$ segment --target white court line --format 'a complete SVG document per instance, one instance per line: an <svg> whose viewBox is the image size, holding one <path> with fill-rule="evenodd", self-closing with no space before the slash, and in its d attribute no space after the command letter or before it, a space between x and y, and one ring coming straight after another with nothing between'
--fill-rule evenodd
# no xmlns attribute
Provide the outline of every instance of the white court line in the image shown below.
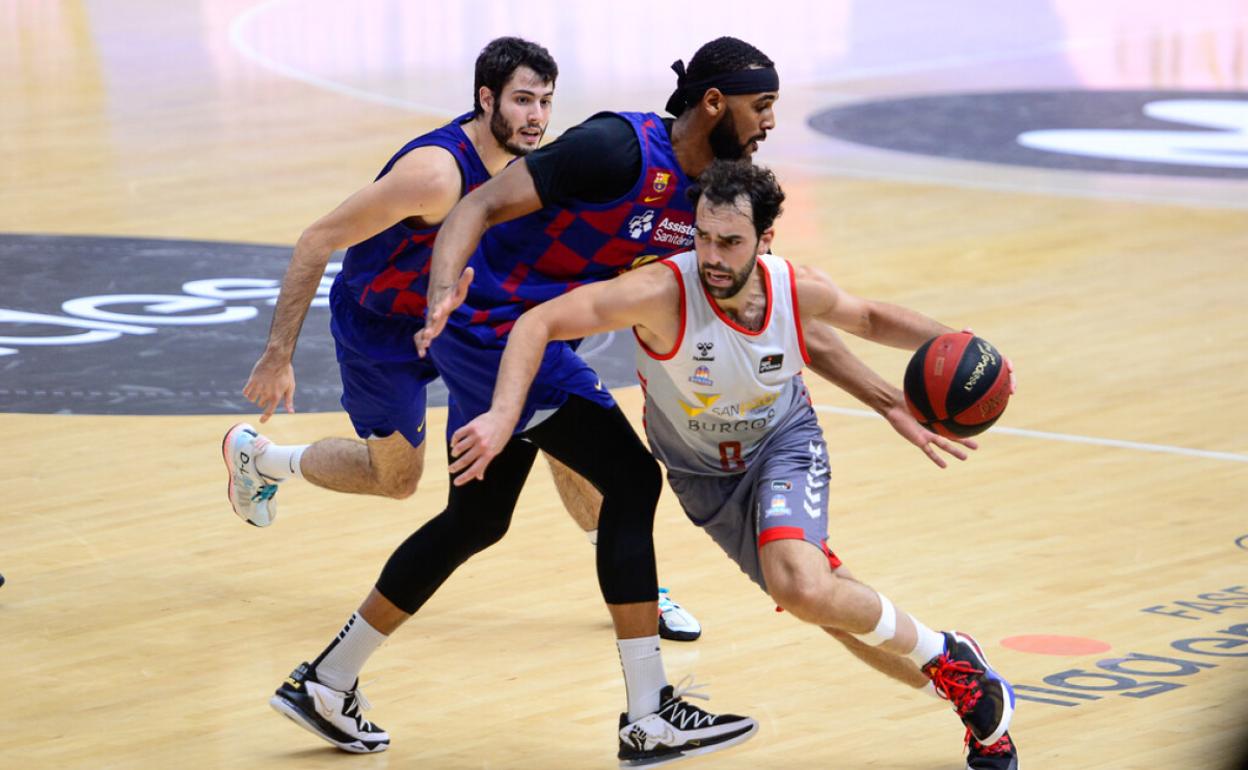
<svg viewBox="0 0 1248 770"><path fill-rule="evenodd" d="M1148 452L1160 453L1244 463L1248 463L1248 455L1193 449L1189 448L1112 439L1039 431L1001 426L994 426L991 432L1056 441L1113 447ZM862 409L852 409L820 405L814 407L817 411L849 416L881 418L877 413Z"/></svg>
<svg viewBox="0 0 1248 770"><path fill-rule="evenodd" d="M309 72L280 62L256 50L244 36L244 30L254 18L278 5L292 0L267 0L243 12L231 22L228 36L231 44L240 54L262 66L280 74L312 86L353 98L416 112L443 114L452 114L444 107L416 102L358 88L315 75Z"/></svg>

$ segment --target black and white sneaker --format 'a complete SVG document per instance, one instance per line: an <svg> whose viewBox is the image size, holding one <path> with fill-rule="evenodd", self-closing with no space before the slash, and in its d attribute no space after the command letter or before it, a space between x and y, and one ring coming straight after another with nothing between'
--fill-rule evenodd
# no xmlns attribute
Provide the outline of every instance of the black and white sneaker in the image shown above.
<svg viewBox="0 0 1248 770"><path fill-rule="evenodd" d="M718 715L712 714L682 700L682 695L704 699L707 695L691 692L694 686L691 679L685 678L677 689L669 685L661 690L659 711L629 723L627 714L621 714L620 721L618 759L621 767L652 767L728 748L745 742L757 732L758 724L754 719L730 714Z"/></svg>
<svg viewBox="0 0 1248 770"><path fill-rule="evenodd" d="M283 682L269 702L271 707L303 728L344 751L355 753L375 753L385 751L389 746L389 736L384 730L362 718L361 711L372 708L358 688L358 681L349 692L338 691L319 682L309 664L304 662Z"/></svg>

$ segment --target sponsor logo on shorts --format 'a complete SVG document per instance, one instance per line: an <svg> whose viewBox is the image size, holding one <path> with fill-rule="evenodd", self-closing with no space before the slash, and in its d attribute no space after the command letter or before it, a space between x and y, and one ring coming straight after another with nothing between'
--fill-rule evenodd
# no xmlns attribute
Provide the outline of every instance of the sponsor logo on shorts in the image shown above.
<svg viewBox="0 0 1248 770"><path fill-rule="evenodd" d="M760 362L758 370L760 374L775 371L782 368L783 358L783 354L772 354L763 357Z"/></svg>
<svg viewBox="0 0 1248 770"><path fill-rule="evenodd" d="M771 487L772 491L780 491L787 492L792 490L792 482L788 480L773 480L771 483Z"/></svg>
<svg viewBox="0 0 1248 770"><path fill-rule="evenodd" d="M768 507L765 512L764 517L768 517L787 516L791 514L791 511L787 504L787 498L783 495L774 495L771 499Z"/></svg>

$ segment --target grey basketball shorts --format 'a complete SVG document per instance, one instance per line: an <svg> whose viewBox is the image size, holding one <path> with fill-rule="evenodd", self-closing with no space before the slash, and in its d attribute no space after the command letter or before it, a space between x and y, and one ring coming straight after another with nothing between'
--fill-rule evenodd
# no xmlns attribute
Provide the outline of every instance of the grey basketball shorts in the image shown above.
<svg viewBox="0 0 1248 770"><path fill-rule="evenodd" d="M718 476L669 472L668 481L690 520L708 533L745 574L766 591L759 554L761 546L776 540L799 539L810 543L825 553L833 570L842 564L828 548L828 506L830 471L826 444L813 410L804 406L796 415L786 416L753 455L746 473L730 476Z"/></svg>

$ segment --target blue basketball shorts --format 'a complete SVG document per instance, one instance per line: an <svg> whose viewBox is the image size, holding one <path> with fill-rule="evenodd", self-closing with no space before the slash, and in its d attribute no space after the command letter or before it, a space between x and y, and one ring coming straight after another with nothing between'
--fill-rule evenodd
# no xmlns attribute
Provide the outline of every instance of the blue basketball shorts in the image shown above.
<svg viewBox="0 0 1248 770"><path fill-rule="evenodd" d="M460 326L449 323L434 341L430 351L450 395L448 414L448 435L490 408L503 352L504 338L495 346L486 346ZM609 409L615 407L615 401L596 373L566 342L559 341L548 344L517 425L516 432L521 432L562 406L570 395L576 395Z"/></svg>
<svg viewBox="0 0 1248 770"><path fill-rule="evenodd" d="M381 316L361 307L337 280L330 291L331 327L342 384L341 403L360 438L389 436L398 431L415 447L424 442L427 386L439 376L431 360L417 356L413 335L424 326L421 320Z"/></svg>

